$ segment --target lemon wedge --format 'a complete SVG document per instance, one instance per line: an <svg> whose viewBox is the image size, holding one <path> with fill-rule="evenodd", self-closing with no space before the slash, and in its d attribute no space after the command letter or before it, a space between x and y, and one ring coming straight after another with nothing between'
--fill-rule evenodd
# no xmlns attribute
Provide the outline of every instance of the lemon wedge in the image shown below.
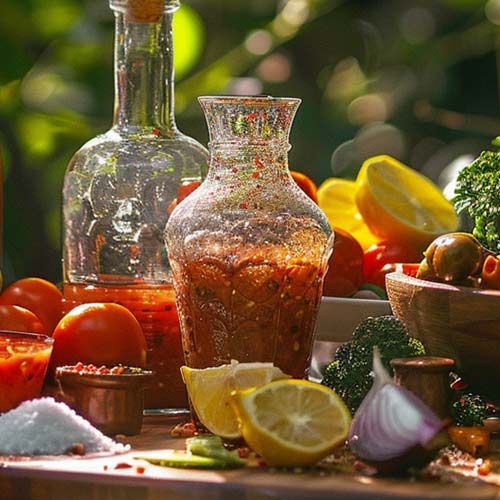
<svg viewBox="0 0 500 500"><path fill-rule="evenodd" d="M379 240L369 229L358 210L355 200L355 194L357 186L355 181L339 178L332 177L325 180L320 186L317 191L318 203L320 207L324 212L333 228L337 227L346 231L352 235L360 244L364 250Z"/></svg>
<svg viewBox="0 0 500 500"><path fill-rule="evenodd" d="M311 465L330 454L333 449L344 443L348 435L351 419L350 412L337 394L326 386L303 380L289 379L275 381L260 387L234 393L232 401L239 419L243 437L249 446L255 451L260 454L268 465L288 467Z"/></svg>
<svg viewBox="0 0 500 500"><path fill-rule="evenodd" d="M195 369L185 366L181 366L181 372L192 405L201 423L212 433L228 439L237 439L241 436L236 415L230 401L232 391L246 389L264 384L275 380L289 377L271 363L241 363L233 361L229 364L203 369Z"/></svg>
<svg viewBox="0 0 500 500"><path fill-rule="evenodd" d="M458 225L458 219L453 206L431 180L386 154L370 158L363 163L356 180L357 186L355 198L358 209L369 228L378 238L413 246L423 250L435 237L441 234L455 231Z"/></svg>

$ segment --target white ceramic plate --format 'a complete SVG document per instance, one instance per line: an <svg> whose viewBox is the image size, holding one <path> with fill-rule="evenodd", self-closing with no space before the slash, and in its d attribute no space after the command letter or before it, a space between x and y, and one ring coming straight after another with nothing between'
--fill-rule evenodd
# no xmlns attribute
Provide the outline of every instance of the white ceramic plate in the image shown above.
<svg viewBox="0 0 500 500"><path fill-rule="evenodd" d="M361 320L371 316L374 317L385 315L392 314L388 300L376 300L347 298L323 297L321 304L317 321L317 326L316 339L320 341L341 342L345 342L351 339L352 333Z"/></svg>
<svg viewBox="0 0 500 500"><path fill-rule="evenodd" d="M365 318L392 314L388 300L357 299L328 297L323 297L321 304L317 321L316 340L314 345L309 379L320 381L324 367L332 360L338 346L342 343L349 341L356 326Z"/></svg>

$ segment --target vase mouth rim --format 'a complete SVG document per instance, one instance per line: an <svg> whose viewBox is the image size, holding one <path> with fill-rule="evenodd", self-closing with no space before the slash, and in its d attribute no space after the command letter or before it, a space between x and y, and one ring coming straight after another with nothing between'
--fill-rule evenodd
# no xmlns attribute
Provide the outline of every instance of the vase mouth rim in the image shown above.
<svg viewBox="0 0 500 500"><path fill-rule="evenodd" d="M199 96L197 100L201 103L216 103L233 104L242 103L247 104L267 106L274 103L279 104L301 104L301 98L291 97L275 97L267 95L259 95L255 96L247 95L206 95L204 96Z"/></svg>

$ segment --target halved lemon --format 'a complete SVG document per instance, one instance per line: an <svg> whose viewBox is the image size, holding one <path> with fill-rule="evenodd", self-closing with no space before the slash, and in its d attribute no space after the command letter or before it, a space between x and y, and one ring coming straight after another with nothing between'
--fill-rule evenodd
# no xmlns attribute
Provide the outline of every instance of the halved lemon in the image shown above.
<svg viewBox="0 0 500 500"><path fill-rule="evenodd" d="M275 381L260 387L233 393L233 401L240 423L242 434L248 445L255 451L260 454L268 465L286 467L312 465L328 455L334 449L346 441L352 416L344 403L334 391L320 384L302 380L289 379Z"/></svg>
<svg viewBox="0 0 500 500"><path fill-rule="evenodd" d="M320 207L324 212L333 228L338 227L350 233L360 244L364 250L379 240L369 229L358 210L355 200L356 182L351 180L333 177L325 180L320 186L317 191L318 203Z"/></svg>
<svg viewBox="0 0 500 500"><path fill-rule="evenodd" d="M444 196L440 190L431 180L395 159L385 154L367 159L361 167L356 180L357 186L355 198L358 210L371 231L379 238L414 246L420 249L426 248L429 243L440 234L455 231L458 225L458 219L453 206Z"/></svg>
<svg viewBox="0 0 500 500"><path fill-rule="evenodd" d="M246 389L264 384L279 379L289 377L271 363L241 363L234 361L230 364L203 369L195 369L185 366L181 366L181 373L186 386L191 403L201 423L212 433L228 439L235 439L241 437L236 415L230 401L232 391Z"/></svg>

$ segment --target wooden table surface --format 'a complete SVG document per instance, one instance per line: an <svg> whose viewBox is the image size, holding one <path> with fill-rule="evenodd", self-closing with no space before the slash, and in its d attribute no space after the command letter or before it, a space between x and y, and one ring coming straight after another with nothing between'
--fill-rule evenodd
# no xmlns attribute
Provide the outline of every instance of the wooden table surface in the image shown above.
<svg viewBox="0 0 500 500"><path fill-rule="evenodd" d="M9 461L0 461L0 500L153 500L160 499L184 500L197 499L210 500L231 498L248 500L293 499L313 500L322 498L340 500L347 499L396 500L427 499L454 500L491 499L500 500L500 488L483 483L453 484L412 482L405 480L374 478L357 475L313 471L296 473L256 468L247 468L229 471L199 471L157 467L135 458L140 452L184 448L184 439L171 439L169 430L179 420L164 416L146 416L141 435L127 439L132 448L127 454L104 457L86 457ZM144 473L139 473L135 467L145 465ZM116 468L117 464L128 464L129 468Z"/></svg>

